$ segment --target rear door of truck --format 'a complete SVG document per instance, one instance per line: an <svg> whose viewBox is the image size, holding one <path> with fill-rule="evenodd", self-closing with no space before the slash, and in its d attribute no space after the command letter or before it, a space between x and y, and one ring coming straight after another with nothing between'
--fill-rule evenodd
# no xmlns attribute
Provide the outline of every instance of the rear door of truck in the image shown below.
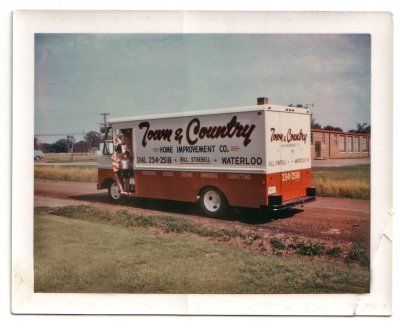
<svg viewBox="0 0 400 328"><path fill-rule="evenodd" d="M266 117L266 136L267 178L267 193L270 194L274 193L281 194L284 201L302 197L306 195L306 188L311 185L311 159L310 136L310 120L309 109L288 107L274 111L268 111Z"/></svg>

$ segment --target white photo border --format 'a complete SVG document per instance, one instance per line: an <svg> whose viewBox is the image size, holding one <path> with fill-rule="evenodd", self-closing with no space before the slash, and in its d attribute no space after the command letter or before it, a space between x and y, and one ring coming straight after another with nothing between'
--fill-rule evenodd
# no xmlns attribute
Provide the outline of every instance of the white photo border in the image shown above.
<svg viewBox="0 0 400 328"><path fill-rule="evenodd" d="M390 13L366 12L261 12L123 11L17 11L13 13L13 74L12 209L12 313L83 314L181 314L204 315L391 315L392 193L392 168L393 48L393 36L392 17ZM34 33L258 33L262 34L277 33L346 33L362 33L371 35L371 122L372 126L371 151L371 287L370 294L328 294L308 295L300 294L282 295L278 294L258 295L195 295L139 294L93 294L33 293L33 213L34 207L33 188L34 83ZM22 149L33 151L17 151Z"/></svg>

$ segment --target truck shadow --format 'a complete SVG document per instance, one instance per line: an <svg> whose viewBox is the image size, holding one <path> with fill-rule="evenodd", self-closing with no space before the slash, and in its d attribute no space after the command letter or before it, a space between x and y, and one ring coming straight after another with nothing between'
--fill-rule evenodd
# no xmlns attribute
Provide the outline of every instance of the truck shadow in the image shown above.
<svg viewBox="0 0 400 328"><path fill-rule="evenodd" d="M263 224L274 221L288 219L294 216L299 213L303 212L303 209L295 208L289 208L282 210L278 212L274 212L263 209L241 208L232 208L232 214L228 215L227 217L222 219L233 221L239 221L244 223L253 224Z"/></svg>
<svg viewBox="0 0 400 328"><path fill-rule="evenodd" d="M188 215L202 216L211 219L202 214L197 204L193 203L143 198L126 198L121 200L117 203L111 203L125 207L140 208L146 210L153 210L177 215L181 214ZM238 207L231 207L227 214L221 217L215 218L217 220L232 221L237 221L249 224L262 224L277 220L287 219L303 211L302 209L296 208L290 208L277 212L273 212L262 209L257 209ZM96 203L111 204L106 194L88 194L86 195L72 196L69 198L77 200Z"/></svg>

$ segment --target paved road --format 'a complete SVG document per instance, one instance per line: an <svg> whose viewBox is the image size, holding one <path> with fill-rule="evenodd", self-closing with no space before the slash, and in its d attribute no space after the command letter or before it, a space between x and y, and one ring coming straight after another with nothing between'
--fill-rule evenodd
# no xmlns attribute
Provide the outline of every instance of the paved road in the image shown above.
<svg viewBox="0 0 400 328"><path fill-rule="evenodd" d="M35 206L59 206L79 204L94 204L98 206L113 209L122 208L141 213L164 213L177 214L182 217L186 217L201 224L218 228L235 227L244 227L248 229L266 233L290 235L319 239L325 242L348 244L349 243L361 243L367 245L369 241L370 209L369 201L361 200L318 197L316 202L308 204L303 208L288 210L275 216L250 209L236 209L228 217L217 219L212 219L202 216L195 205L190 203L137 199L130 198L117 205L109 202L106 190L96 190L96 184L92 183L68 182L60 182L35 179Z"/></svg>

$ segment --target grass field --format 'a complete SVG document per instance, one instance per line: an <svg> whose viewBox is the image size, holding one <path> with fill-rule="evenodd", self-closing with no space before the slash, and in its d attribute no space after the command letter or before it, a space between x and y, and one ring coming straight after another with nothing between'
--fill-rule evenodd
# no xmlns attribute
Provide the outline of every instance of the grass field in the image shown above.
<svg viewBox="0 0 400 328"><path fill-rule="evenodd" d="M61 166L54 165L50 166L34 166L34 177L36 178L50 180L66 181L87 182L97 182L97 168L90 166Z"/></svg>
<svg viewBox="0 0 400 328"><path fill-rule="evenodd" d="M153 221L143 216L141 226L134 225L126 226L102 222L100 217L89 217L91 213L80 213L82 219L67 217L73 214L70 208L63 211L60 209L57 216L45 209L40 209L35 212L34 248L35 292L88 292L111 293L364 293L369 291L369 272L367 268L353 264L341 264L299 256L282 256L271 254L262 254L212 241L208 237L182 231L173 230L168 233L156 229L149 223L146 229L144 223Z"/></svg>
<svg viewBox="0 0 400 328"><path fill-rule="evenodd" d="M320 167L312 169L313 175L313 183L317 190L317 196L343 197L347 198L370 199L370 165L357 165L359 166L335 167ZM56 166L36 166L34 174L36 178L67 181L97 182L97 167L68 167Z"/></svg>
<svg viewBox="0 0 400 328"><path fill-rule="evenodd" d="M369 266L369 256L368 245L361 244L333 245L328 245L324 242L320 240L315 240L297 236L284 238L274 235L262 234L257 231L239 229L235 227L226 227L222 228L205 226L197 222L193 222L184 217L168 214L146 214L140 213L126 209L108 209L92 205L74 205L72 206L66 206L49 208L47 207L36 208L36 213L45 213L74 219L111 224L123 227L152 229L164 233L188 233L226 243L254 251L267 252L282 255L306 255L304 256L323 258L350 263L355 263L367 267Z"/></svg>
<svg viewBox="0 0 400 328"><path fill-rule="evenodd" d="M370 165L356 165L358 166L336 167L317 167L312 169L312 180L314 185L317 189L317 195L321 196L340 197L348 198L369 199L370 197Z"/></svg>
<svg viewBox="0 0 400 328"><path fill-rule="evenodd" d="M72 157L70 153L45 153L45 157L40 161L48 162L61 163L71 162L71 158L73 162L92 162L97 161L97 158L96 154L90 153L74 153Z"/></svg>

